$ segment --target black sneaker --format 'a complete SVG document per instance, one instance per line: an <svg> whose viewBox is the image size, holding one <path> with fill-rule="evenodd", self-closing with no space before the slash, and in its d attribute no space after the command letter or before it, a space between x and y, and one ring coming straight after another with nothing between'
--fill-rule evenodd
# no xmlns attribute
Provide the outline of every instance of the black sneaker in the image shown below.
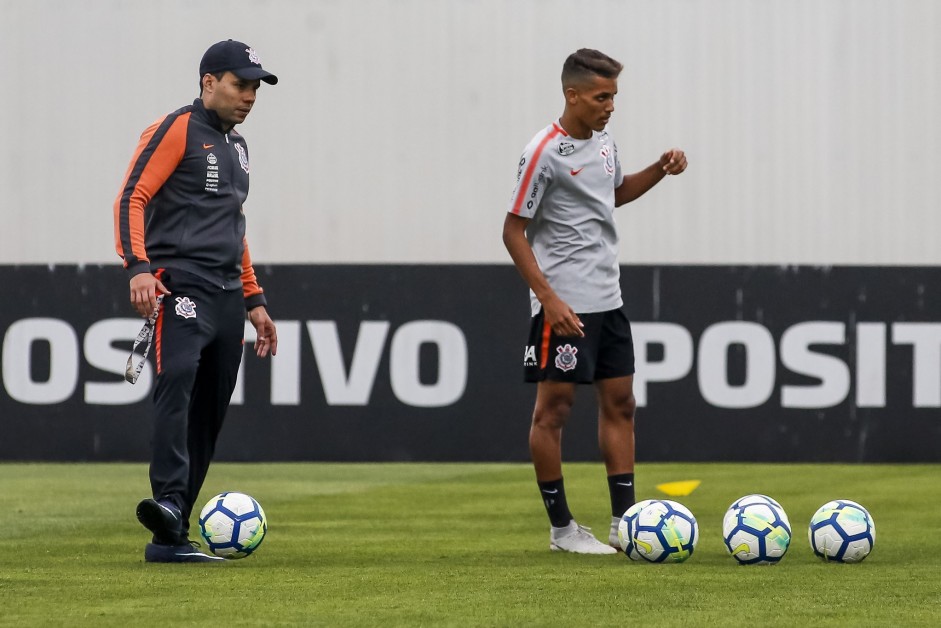
<svg viewBox="0 0 941 628"><path fill-rule="evenodd" d="M175 545L165 545L153 543L148 543L144 554L146 562L157 563L225 563L225 558L208 555L198 551L190 542Z"/></svg>
<svg viewBox="0 0 941 628"><path fill-rule="evenodd" d="M166 545L175 545L180 543L183 522L180 510L169 500L144 499L138 505L136 511L137 518L145 527L153 533L155 542Z"/></svg>

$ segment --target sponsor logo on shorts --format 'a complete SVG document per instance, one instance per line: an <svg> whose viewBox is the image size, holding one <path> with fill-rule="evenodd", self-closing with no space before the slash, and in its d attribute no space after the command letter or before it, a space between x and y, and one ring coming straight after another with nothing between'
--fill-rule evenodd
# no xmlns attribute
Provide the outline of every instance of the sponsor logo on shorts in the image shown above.
<svg viewBox="0 0 941 628"><path fill-rule="evenodd" d="M176 297L175 313L179 316L185 319L196 318L196 304L188 297Z"/></svg>
<svg viewBox="0 0 941 628"><path fill-rule="evenodd" d="M536 347L532 345L528 345L530 346L526 346L524 354L524 367L537 366Z"/></svg>
<svg viewBox="0 0 941 628"><path fill-rule="evenodd" d="M571 371L576 367L577 361L576 354L578 350L569 344L565 344L556 348L558 354L555 359L555 366L562 371Z"/></svg>

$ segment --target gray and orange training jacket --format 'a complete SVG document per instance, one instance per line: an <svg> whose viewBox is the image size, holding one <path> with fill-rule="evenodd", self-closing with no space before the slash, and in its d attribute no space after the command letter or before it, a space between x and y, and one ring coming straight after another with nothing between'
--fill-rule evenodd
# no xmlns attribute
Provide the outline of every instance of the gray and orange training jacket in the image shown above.
<svg viewBox="0 0 941 628"><path fill-rule="evenodd" d="M165 268L182 270L196 275L225 290L242 288L247 310L267 303L255 275L245 234L245 219L242 207L249 191L249 166L247 146L243 137L233 130L225 133L216 112L206 109L199 98L191 105L185 106L155 122L143 132L114 206L115 246L130 276Z"/></svg>

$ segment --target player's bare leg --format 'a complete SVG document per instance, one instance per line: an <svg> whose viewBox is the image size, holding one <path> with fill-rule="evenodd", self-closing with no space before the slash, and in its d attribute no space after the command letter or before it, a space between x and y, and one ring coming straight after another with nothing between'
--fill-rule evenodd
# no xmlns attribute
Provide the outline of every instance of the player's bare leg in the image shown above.
<svg viewBox="0 0 941 628"><path fill-rule="evenodd" d="M633 392L633 376L621 377L596 381L596 387L599 409L599 420L598 429L599 445L608 475L614 475L633 472L635 451L634 438L634 419L636 408L636 402Z"/></svg>
<svg viewBox="0 0 941 628"><path fill-rule="evenodd" d="M627 376L596 381L596 387L599 409L598 438L607 473L612 507L612 517L608 543L615 547L619 547L617 536L617 525L621 515L635 502L634 481L635 444L634 439L634 418L636 407L636 401L633 392L633 376Z"/></svg>
<svg viewBox="0 0 941 628"><path fill-rule="evenodd" d="M615 551L597 540L588 529L577 524L568 509L562 477L561 450L562 431L570 415L575 396L575 384L546 381L538 383L536 401L530 433L530 449L541 495L552 525L550 532L550 550L590 554L609 554Z"/></svg>
<svg viewBox="0 0 941 628"><path fill-rule="evenodd" d="M575 384L563 382L544 381L537 384L537 394L529 439L531 454L538 482L550 481L562 478L561 457L561 446L562 430L568 419L575 399Z"/></svg>

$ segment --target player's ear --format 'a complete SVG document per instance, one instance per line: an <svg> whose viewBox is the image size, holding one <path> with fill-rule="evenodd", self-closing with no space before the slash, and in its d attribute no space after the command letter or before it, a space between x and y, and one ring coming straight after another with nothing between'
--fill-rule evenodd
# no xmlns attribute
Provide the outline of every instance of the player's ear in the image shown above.
<svg viewBox="0 0 941 628"><path fill-rule="evenodd" d="M567 103L571 105L576 105L578 98L578 90L573 86L569 86L564 89L564 93L565 97Z"/></svg>

